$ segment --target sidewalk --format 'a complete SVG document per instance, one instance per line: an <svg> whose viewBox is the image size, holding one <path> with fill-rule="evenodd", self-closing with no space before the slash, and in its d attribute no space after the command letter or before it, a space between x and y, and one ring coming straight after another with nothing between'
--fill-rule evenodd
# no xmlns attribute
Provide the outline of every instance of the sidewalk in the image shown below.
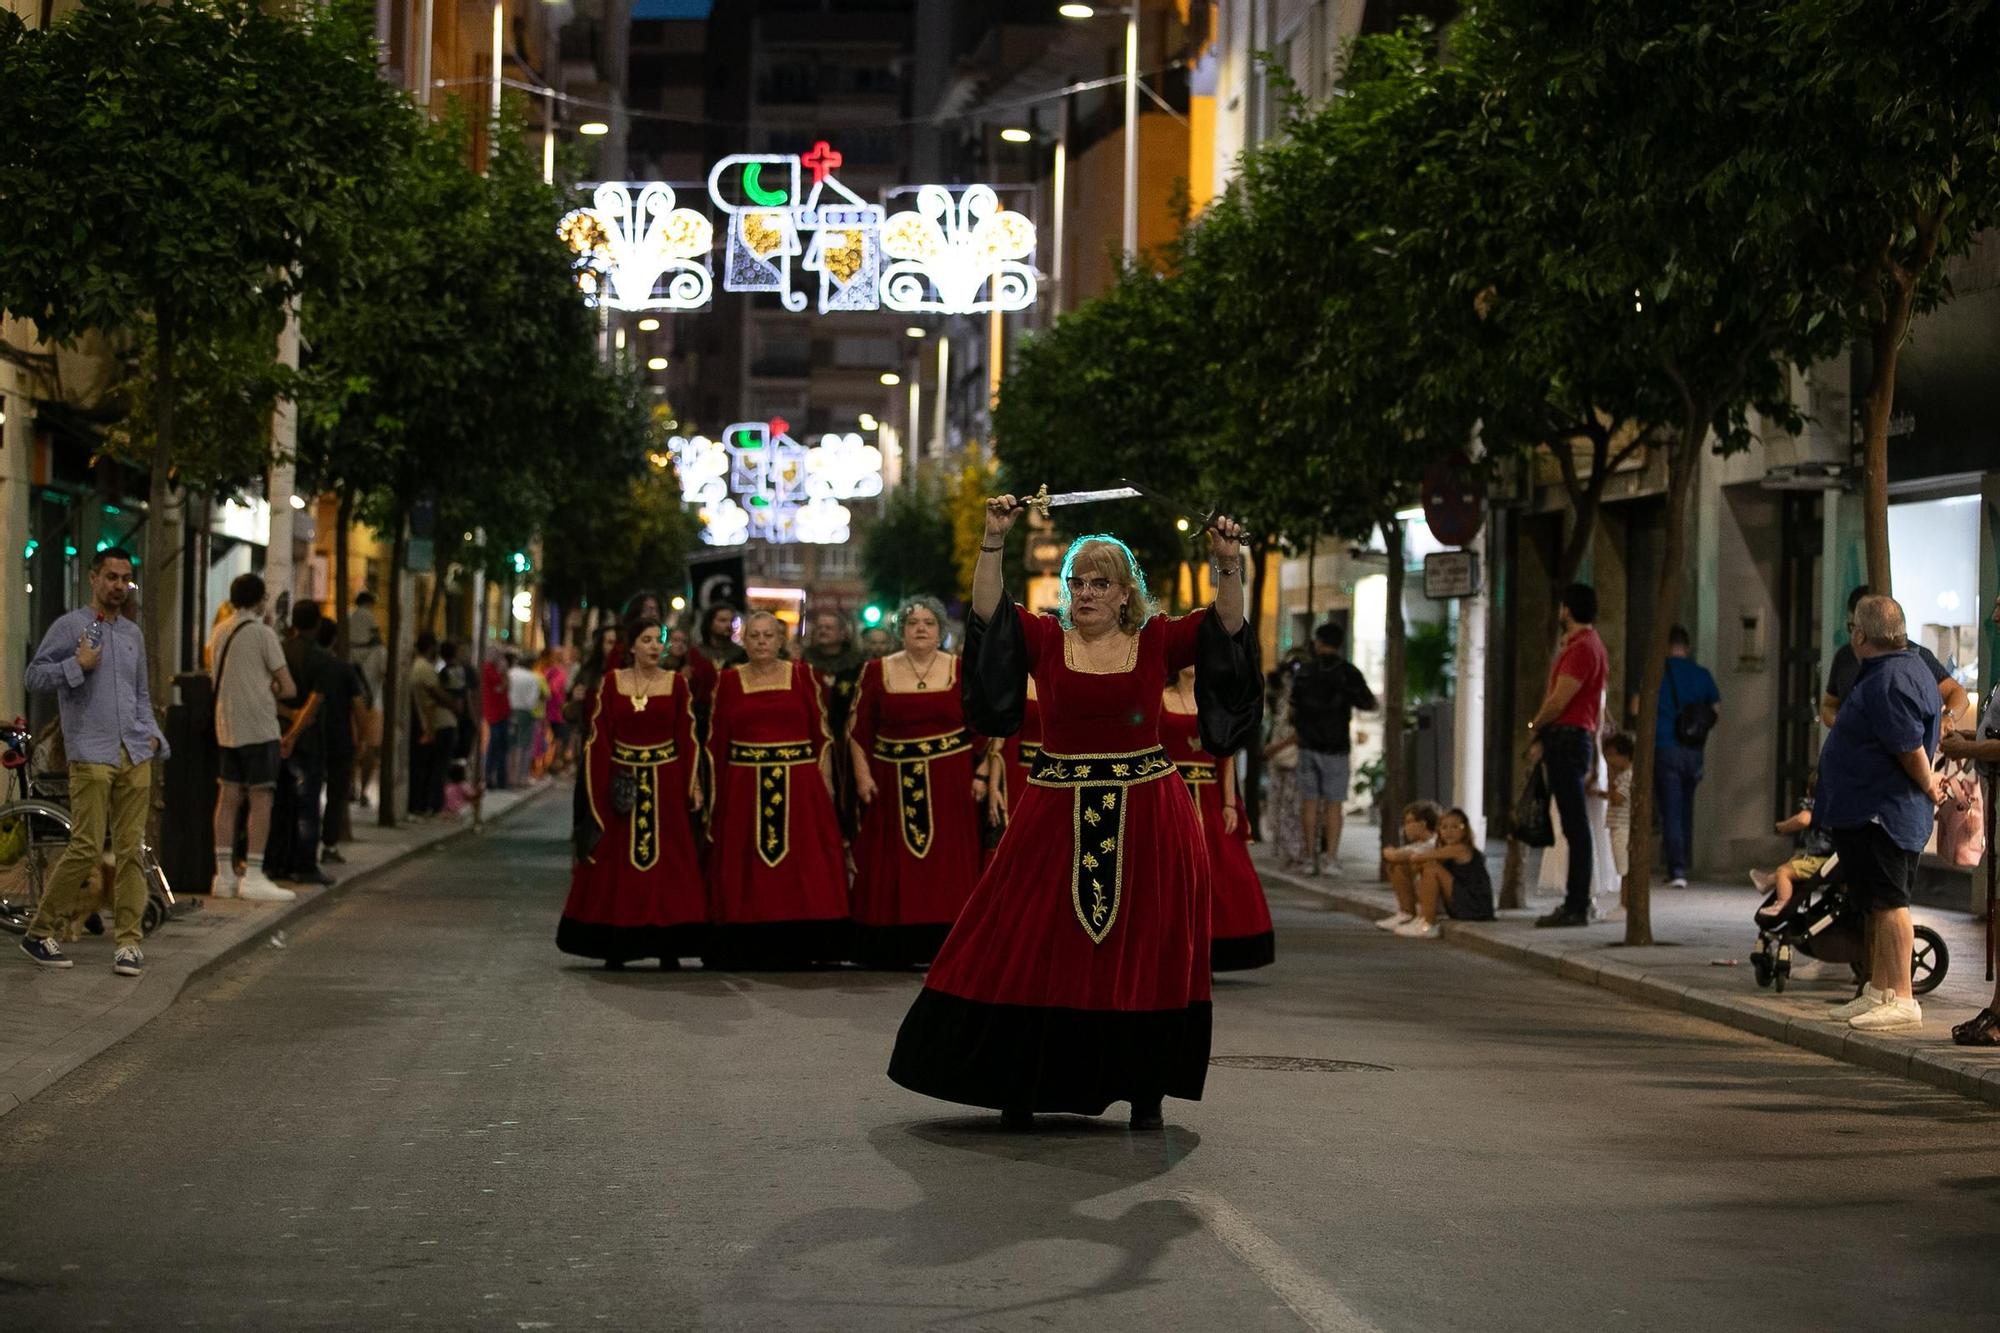
<svg viewBox="0 0 2000 1333"><path fill-rule="evenodd" d="M1531 920L1554 905L1557 897L1536 898L1533 885L1538 853L1530 852L1525 863L1532 909L1505 911L1492 923L1443 923L1443 941L1393 940L1398 947L1433 948L1442 942L1527 965L1878 1070L1916 1079L2000 1106L2000 1052L1956 1047L1949 1028L1975 1014L1993 994L1984 978L1982 921L1963 913L1918 907L1912 915L1944 936L1950 959L1946 980L1922 1001L1925 1021L1920 1034L1864 1034L1824 1018L1828 1007L1854 995L1849 967L1796 957L1791 982L1782 996L1758 987L1748 958L1757 936L1750 916L1761 897L1749 887L1700 882L1683 891L1654 886L1652 897L1653 947L1624 948L1622 922L1559 930L1537 930ZM1253 846L1254 861L1267 881L1326 897L1334 908L1374 920L1396 910L1390 888L1375 878L1377 828L1350 824L1342 840L1344 877L1286 873L1270 843Z"/></svg>
<svg viewBox="0 0 2000 1333"><path fill-rule="evenodd" d="M17 935L0 935L0 1116L133 1033L170 1006L190 982L269 940L281 943L284 930L333 902L349 889L427 849L471 832L470 812L451 822L405 824L389 830L372 823L373 810L355 809L354 839L341 847L347 863L327 867L340 881L329 888L298 888L295 902L262 905L234 899L211 900L204 894L177 894L191 908L145 939L146 974L138 980L116 976L110 968L114 945L109 933L63 946L75 965L66 971L38 967L20 953ZM482 816L489 825L546 792L570 790L559 780L528 789L487 793Z"/></svg>

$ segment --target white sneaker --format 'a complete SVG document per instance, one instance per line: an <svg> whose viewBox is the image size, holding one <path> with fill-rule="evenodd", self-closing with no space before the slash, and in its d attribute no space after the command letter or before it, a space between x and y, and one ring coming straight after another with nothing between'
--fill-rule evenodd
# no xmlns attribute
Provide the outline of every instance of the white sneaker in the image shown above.
<svg viewBox="0 0 2000 1333"><path fill-rule="evenodd" d="M1424 920L1420 918L1414 918L1396 927L1392 933L1398 937L1427 939L1441 937L1441 929L1436 922Z"/></svg>
<svg viewBox="0 0 2000 1333"><path fill-rule="evenodd" d="M1687 889L1689 886L1689 881L1684 877L1674 877L1668 881L1668 887L1674 889Z"/></svg>
<svg viewBox="0 0 2000 1333"><path fill-rule="evenodd" d="M1885 1002L1850 1019L1849 1026L1857 1030L1881 1032L1918 1030L1922 1027L1922 1013L1920 1004L1913 998L1892 997Z"/></svg>
<svg viewBox="0 0 2000 1333"><path fill-rule="evenodd" d="M1753 886L1757 891L1769 893L1776 881L1776 873L1765 870L1753 870L1748 873Z"/></svg>
<svg viewBox="0 0 2000 1333"><path fill-rule="evenodd" d="M1392 931L1417 918L1412 914L1399 911L1391 915L1377 920L1373 923L1377 929L1385 931Z"/></svg>
<svg viewBox="0 0 2000 1333"><path fill-rule="evenodd" d="M1854 999L1830 1010L1825 1017L1830 1021L1845 1022L1886 1004L1893 998L1893 993L1885 989L1879 990L1871 986L1864 985L1861 994Z"/></svg>
<svg viewBox="0 0 2000 1333"><path fill-rule="evenodd" d="M1621 922L1626 919L1626 910L1624 906L1618 905L1607 909L1598 915L1597 920L1610 923Z"/></svg>
<svg viewBox="0 0 2000 1333"><path fill-rule="evenodd" d="M238 882L232 860L218 859L216 865L216 871L209 896L216 898L232 898L237 895Z"/></svg>
<svg viewBox="0 0 2000 1333"><path fill-rule="evenodd" d="M253 866L247 869L238 887L238 896L244 900L259 902L289 902L295 900L296 893L275 883L266 876L260 867Z"/></svg>

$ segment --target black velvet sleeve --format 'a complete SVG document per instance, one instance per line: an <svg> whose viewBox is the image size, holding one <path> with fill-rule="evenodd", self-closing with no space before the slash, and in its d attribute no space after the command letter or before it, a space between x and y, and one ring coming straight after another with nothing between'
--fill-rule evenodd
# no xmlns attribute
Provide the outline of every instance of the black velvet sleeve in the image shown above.
<svg viewBox="0 0 2000 1333"><path fill-rule="evenodd" d="M1224 630L1219 616L1210 611L1197 629L1195 693L1203 748L1216 757L1229 756L1260 737L1264 695L1259 644L1248 621L1234 636Z"/></svg>
<svg viewBox="0 0 2000 1333"><path fill-rule="evenodd" d="M967 725L982 736L998 739L1019 731L1026 711L1027 651L1017 605L1004 599L992 622L985 621L975 613L969 617L960 681L961 698Z"/></svg>

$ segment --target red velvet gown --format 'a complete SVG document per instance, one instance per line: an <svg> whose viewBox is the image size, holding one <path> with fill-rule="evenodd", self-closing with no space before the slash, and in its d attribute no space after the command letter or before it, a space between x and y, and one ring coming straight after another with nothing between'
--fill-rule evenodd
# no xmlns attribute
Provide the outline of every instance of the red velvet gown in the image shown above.
<svg viewBox="0 0 2000 1333"><path fill-rule="evenodd" d="M1203 827L1210 864L1212 891L1211 967L1215 971L1243 970L1269 965L1275 958L1272 922L1264 891L1248 850L1242 809L1238 808L1238 833L1224 831L1222 780L1216 759L1201 747L1198 715L1163 708L1160 721L1161 739L1194 796Z"/></svg>
<svg viewBox="0 0 2000 1333"><path fill-rule="evenodd" d="M1198 815L1158 740L1162 679L1194 662L1201 611L1176 619L1155 616L1139 632L1126 670L1094 675L1071 669L1057 619L1004 606L1000 614L1017 614L1040 701L1044 751L1012 809L1012 824L943 946L898 1034L889 1076L907 1088L949 1101L1004 1110L1100 1114L1111 1102L1201 1096L1210 1050L1209 871Z"/></svg>
<svg viewBox="0 0 2000 1333"><path fill-rule="evenodd" d="M557 947L567 953L615 962L654 957L667 961L700 954L707 934L707 901L691 824L688 795L698 769L690 696L685 680L672 674L668 688L640 702L620 691L616 674L610 673L593 696L579 784L583 800L570 891L558 926ZM614 773L629 779L634 787L631 814L619 814L613 803Z"/></svg>
<svg viewBox="0 0 2000 1333"><path fill-rule="evenodd" d="M707 867L713 933L704 956L711 967L801 966L843 958L847 915L847 880L836 816L817 762L830 742L818 687L810 667L794 662L784 686L746 690L742 667L721 670L716 682L704 750L713 796Z"/></svg>
<svg viewBox="0 0 2000 1333"><path fill-rule="evenodd" d="M948 677L934 689L903 692L886 689L881 660L870 660L862 668L848 734L870 755L869 768L878 792L863 810L853 848L856 875L851 895L854 929L852 959L871 966L914 966L931 962L968 897L981 869L980 809L972 795L972 779L984 742L966 728L958 685L957 658L948 658Z"/></svg>
<svg viewBox="0 0 2000 1333"><path fill-rule="evenodd" d="M1023 721L1020 730L1003 740L1001 750L1002 764L1001 773L1010 812L1027 790L1029 769L1041 755L1042 725L1039 697L1028 697L1024 703Z"/></svg>

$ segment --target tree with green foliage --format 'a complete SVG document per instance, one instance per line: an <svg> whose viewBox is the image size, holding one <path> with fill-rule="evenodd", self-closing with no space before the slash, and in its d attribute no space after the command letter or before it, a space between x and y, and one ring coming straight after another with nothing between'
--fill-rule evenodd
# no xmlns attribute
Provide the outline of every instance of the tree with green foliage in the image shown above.
<svg viewBox="0 0 2000 1333"><path fill-rule="evenodd" d="M1868 583L1880 593L1892 591L1887 517L1889 435L1900 355L1913 318L1950 298L1945 265L1968 251L1976 235L2000 221L2000 84L1992 54L2000 48L2000 6L1989 0L1939 0L1921 5L1885 4L1869 0L1794 0L1777 8L1779 56L1769 76L1782 82L1788 96L1767 111L1788 121L1798 142L1819 145L1791 166L1801 177L1798 242L1846 286L1840 301L1847 329L1870 350L1870 383L1860 408L1864 464L1864 521Z"/></svg>
<svg viewBox="0 0 2000 1333"><path fill-rule="evenodd" d="M140 373L150 402L149 509L144 563L150 580L173 579L179 553L170 539L170 515L190 486L215 481L192 470L202 455L182 448L180 377L263 310L279 309L316 258L322 226L377 165L395 96L377 76L370 8L356 0L336 0L304 18L243 0L161 6L140 0L87 0L48 30L30 30L11 12L0 17L0 184L0 307L33 321L41 338L61 343L91 331L148 331L149 360ZM173 600L163 589L142 599L155 699L166 700Z"/></svg>
<svg viewBox="0 0 2000 1333"><path fill-rule="evenodd" d="M1763 7L1699 0L1665 8L1635 0L1490 0L1454 30L1453 49L1499 122L1505 170L1482 216L1488 239L1495 243L1495 285L1502 294L1549 287L1623 315L1630 325L1605 368L1607 401L1667 403L1658 419L1667 470L1665 549L1644 652L1639 716L1653 716L1664 669L1667 632L1679 613L1692 489L1704 449L1728 452L1748 445L1750 414L1797 428L1788 372L1838 348L1838 320L1828 321L1830 275L1799 242L1798 218L1815 206L1793 126L1773 108L1783 98L1771 81L1783 53ZM1649 904L1653 731L1641 727L1634 770L1626 939L1632 945L1652 943Z"/></svg>
<svg viewBox="0 0 2000 1333"><path fill-rule="evenodd" d="M861 567L871 600L894 607L911 595L926 594L948 602L957 596L953 556L953 527L945 478L922 471L895 489L861 540Z"/></svg>

